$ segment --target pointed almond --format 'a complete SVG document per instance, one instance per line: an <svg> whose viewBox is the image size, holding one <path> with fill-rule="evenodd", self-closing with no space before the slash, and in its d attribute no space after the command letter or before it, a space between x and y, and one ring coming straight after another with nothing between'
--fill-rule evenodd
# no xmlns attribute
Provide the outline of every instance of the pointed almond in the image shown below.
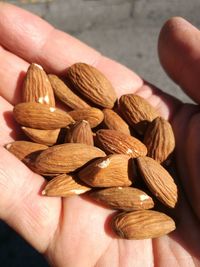
<svg viewBox="0 0 200 267"><path fill-rule="evenodd" d="M21 128L26 135L33 141L37 143L43 144L48 146L52 146L52 145L56 144L60 131L60 129L46 130L37 129L25 127L21 127Z"/></svg>
<svg viewBox="0 0 200 267"><path fill-rule="evenodd" d="M156 238L167 234L175 230L176 226L172 218L163 213L151 210L140 210L142 211L123 212L118 214L113 218L112 223L112 227L114 231L120 238L129 239L134 239L138 240L143 239Z"/></svg>
<svg viewBox="0 0 200 267"><path fill-rule="evenodd" d="M19 159L23 161L29 155L34 152L36 152L44 150L48 148L48 146L32 142L26 141L15 141L10 143L5 146L6 149L13 154Z"/></svg>
<svg viewBox="0 0 200 267"><path fill-rule="evenodd" d="M41 66L37 64L33 63L29 66L23 85L23 102L35 102L49 105L53 107L55 106L55 100L53 90L47 75Z"/></svg>
<svg viewBox="0 0 200 267"><path fill-rule="evenodd" d="M145 145L139 140L136 138L118 131L106 129L102 129L97 131L96 135L97 145L102 149L108 154L112 154L116 153L121 154L126 154L133 158L134 158L147 155L147 150Z"/></svg>
<svg viewBox="0 0 200 267"><path fill-rule="evenodd" d="M92 189L81 182L75 177L71 175L63 174L62 174L55 177L47 183L43 191L42 190L42 195L50 196L67 197L69 196L82 194Z"/></svg>
<svg viewBox="0 0 200 267"><path fill-rule="evenodd" d="M91 160L100 157L104 157L105 153L99 149L93 146L88 146L90 145L75 143L77 144L71 143L65 143L67 144L55 145L53 147L49 147L45 152L45 153L42 152L36 160L36 164L35 165L37 169L37 172L44 175L52 174L67 173L74 171L90 161Z"/></svg>
<svg viewBox="0 0 200 267"><path fill-rule="evenodd" d="M92 162L88 165L79 171L81 172L78 173L78 177L84 182L90 186L94 187L98 187L129 186L132 184L132 170L131 161L129 157L126 155L117 154L113 155L110 155L106 157L98 159Z"/></svg>
<svg viewBox="0 0 200 267"><path fill-rule="evenodd" d="M51 74L47 76L49 77L49 79L55 94L58 98L59 99L69 107L73 109L78 109L91 107L88 104L72 91L58 76Z"/></svg>
<svg viewBox="0 0 200 267"><path fill-rule="evenodd" d="M48 148L47 146L40 144L27 141L15 141L11 143L10 143L5 146L7 150L17 157L20 160L33 171L36 172L35 164L35 160L40 153L44 150Z"/></svg>
<svg viewBox="0 0 200 267"><path fill-rule="evenodd" d="M98 202L105 205L110 208L113 209L130 211L133 210L137 210L148 209L153 208L154 204L154 203L151 197L149 196L144 192L143 191L136 188L128 187L110 187L112 188L108 188L96 191L90 193L89 196L93 198Z"/></svg>
<svg viewBox="0 0 200 267"><path fill-rule="evenodd" d="M128 124L136 129L140 134L144 133L149 123L150 122L160 114L155 110L155 108L148 103L145 99L140 96L132 94L125 94L127 95L122 95L119 100L119 109L121 114Z"/></svg>
<svg viewBox="0 0 200 267"><path fill-rule="evenodd" d="M164 162L169 156L173 151L175 147L175 139L172 128L169 122L164 119L161 117L157 117L150 123L145 134L143 143L147 146L148 154L148 156L151 157L160 163Z"/></svg>
<svg viewBox="0 0 200 267"><path fill-rule="evenodd" d="M116 130L123 133L131 135L130 134L130 130L128 125L117 113L110 109L103 109L104 116L104 120L103 121L105 125L108 129L115 130Z"/></svg>
<svg viewBox="0 0 200 267"><path fill-rule="evenodd" d="M165 205L169 207L174 208L177 202L178 195L177 191L177 187L173 179L166 169L153 159L149 157L141 157L136 159L139 171L150 191Z"/></svg>
<svg viewBox="0 0 200 267"><path fill-rule="evenodd" d="M78 121L85 120L89 122L91 128L93 128L100 124L103 120L104 116L102 111L100 109L94 108L86 108L82 109L78 109L68 112L69 115L76 121Z"/></svg>
<svg viewBox="0 0 200 267"><path fill-rule="evenodd" d="M49 105L45 105L38 103L30 102L20 103L15 106L13 112L15 118L18 123L24 126L26 126L32 128L47 130L56 129L60 128L65 127L71 123L75 122L74 121L71 116L67 113L57 108L48 106Z"/></svg>
<svg viewBox="0 0 200 267"><path fill-rule="evenodd" d="M93 146L94 144L93 138L93 134L90 126L88 122L84 120L82 120L70 126L67 132L65 140L66 143L81 143Z"/></svg>
<svg viewBox="0 0 200 267"><path fill-rule="evenodd" d="M99 106L107 108L112 108L117 98L115 91L112 85L108 79L97 69L96 68L85 63L77 63L69 67L67 71L67 77L70 83L76 90L90 101L91 101Z"/></svg>

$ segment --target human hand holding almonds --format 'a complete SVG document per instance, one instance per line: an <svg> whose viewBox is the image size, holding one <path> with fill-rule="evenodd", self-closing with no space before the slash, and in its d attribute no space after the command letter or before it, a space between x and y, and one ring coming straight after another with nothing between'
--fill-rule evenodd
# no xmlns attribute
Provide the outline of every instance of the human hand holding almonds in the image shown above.
<svg viewBox="0 0 200 267"><path fill-rule="evenodd" d="M143 98L135 94L123 95L118 100L115 91L111 84L104 75L95 68L84 63L77 63L68 68L65 82L54 74L47 75L41 66L33 63L28 69L23 88L23 102L15 105L13 112L15 118L30 141L17 141L7 144L6 148L21 160L35 172L45 176L50 180L42 191L42 195L68 197L74 194L81 194L87 192L89 197L109 208L120 211L113 219L111 225L115 233L121 238L132 239L154 238L169 233L175 229L175 223L172 218L160 212L151 210L154 206L154 201L159 201L168 208L174 208L178 199L178 190L174 180L164 167L175 147L175 141L171 125ZM141 178L146 185L136 188L134 182ZM62 110L54 103L63 102L67 111Z"/></svg>

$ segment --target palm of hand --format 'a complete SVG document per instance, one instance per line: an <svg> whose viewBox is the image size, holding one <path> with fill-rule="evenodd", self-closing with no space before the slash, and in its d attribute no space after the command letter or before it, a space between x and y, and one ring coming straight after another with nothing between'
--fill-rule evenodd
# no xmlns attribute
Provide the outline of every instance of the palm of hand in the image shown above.
<svg viewBox="0 0 200 267"><path fill-rule="evenodd" d="M26 70L29 62L38 61L49 71L59 73L75 61L84 61L90 63L98 61L97 67L109 77L120 93L136 92L149 99L152 104L158 108L163 116L167 117L170 112L173 118L172 122L177 139L176 159L182 192L180 197L181 201L176 211L178 222L177 230L172 234L153 240L130 241L117 239L108 228L111 211L80 197L74 197L66 199L42 197L39 192L45 181L39 176L34 174L1 146L0 172L0 190L2 200L0 204L0 217L15 229L34 246L37 250L46 255L51 263L56 266L133 266L151 266L155 265L166 266L169 262L169 266L196 266L200 264L198 253L200 249L199 241L200 237L199 222L200 211L197 181L199 170L198 162L200 147L194 140L198 140L200 115L198 106L189 105L183 106L180 102L162 93L151 85L145 85L139 77L122 66L106 58L100 58L99 54L70 37L62 33L54 31L50 26L39 19L14 7L2 3L1 14L4 19L0 22L1 48L0 55L3 59L0 74L0 85L1 95L0 100L1 118L1 145L5 144L17 137L17 130L11 133L11 128L17 127L10 114L13 104L19 101L19 93L21 82L19 74L22 70ZM54 55L54 47L50 41L50 35L55 37L60 54L56 59ZM14 16L18 28L12 25L12 16ZM73 47L72 51L63 51L65 47L69 47ZM200 100L200 96L196 96L193 91L193 96ZM161 47L161 59L164 48ZM173 71L169 74L176 80L173 76ZM24 42L19 39L23 36ZM166 61L163 55L164 66ZM186 152L191 149L190 155ZM166 64L166 69L171 68ZM33 34L29 35L30 29ZM32 26L34 21L36 26Z"/></svg>
<svg viewBox="0 0 200 267"><path fill-rule="evenodd" d="M153 240L127 240L117 239L110 230L109 222L112 212L89 201L79 197L75 197L63 200L63 206L60 229L49 249L50 254L55 259L59 266L110 266L111 263L114 266L165 266L168 264L171 266L199 266L199 251L200 247L199 243L200 231L198 218L196 217L197 211L197 206L192 204L191 200L187 200L184 192L180 192L180 202L174 214L177 221L177 230L169 235ZM192 105L190 108L182 106L183 111L176 118L175 124L184 117L191 114ZM183 136L183 140L179 140L178 147L182 147L184 141L186 141ZM178 162L183 159L182 154L180 158L176 158ZM197 128L193 124L193 131L196 132ZM180 174L186 171L183 169L179 169ZM179 151L177 151L177 157L179 157ZM63 247L66 251L63 255ZM189 121L183 126L188 125ZM188 135L188 131L184 134Z"/></svg>

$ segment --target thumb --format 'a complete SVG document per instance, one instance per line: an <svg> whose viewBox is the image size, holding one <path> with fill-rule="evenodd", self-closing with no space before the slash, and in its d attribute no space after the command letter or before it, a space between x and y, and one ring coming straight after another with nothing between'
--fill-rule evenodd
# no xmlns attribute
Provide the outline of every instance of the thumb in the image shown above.
<svg viewBox="0 0 200 267"><path fill-rule="evenodd" d="M159 37L158 46L158 50L160 61L163 67L167 73L192 99L198 103L200 103L200 88L199 90L200 79L200 31L186 20L179 17L175 17L170 19L166 22L161 30Z"/></svg>
<svg viewBox="0 0 200 267"><path fill-rule="evenodd" d="M37 250L42 253L46 251L55 232L58 226L61 204L60 198L53 198L42 197L39 193L44 183L44 179L31 171L13 155L4 148L0 146L0 193L1 197L0 206L0 218L9 225Z"/></svg>

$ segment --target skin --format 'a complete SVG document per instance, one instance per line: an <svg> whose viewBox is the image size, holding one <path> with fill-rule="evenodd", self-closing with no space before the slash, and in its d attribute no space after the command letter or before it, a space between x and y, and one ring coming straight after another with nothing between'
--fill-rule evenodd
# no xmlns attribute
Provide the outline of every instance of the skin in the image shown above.
<svg viewBox="0 0 200 267"><path fill-rule="evenodd" d="M101 55L96 51L65 33L58 31L41 19L21 9L1 2L0 7L0 112L0 155L0 193L1 197L0 206L0 218L6 222L22 236L36 249L46 257L51 265L55 266L84 267L96 266L100 267L117 266L130 267L163 266L200 266L200 226L199 222L200 214L199 160L200 156L200 110L199 105L185 104L165 94L160 90L144 81L135 73L116 62ZM109 222L113 211L97 205L85 198L77 196L66 199L45 197L40 195L45 183L42 177L32 172L22 163L6 150L3 146L19 137L19 129L12 116L12 106L20 101L20 92L24 74L31 61L42 65L48 73L63 74L68 66L78 61L92 64L100 70L110 79L117 91L118 95L128 93L137 93L145 98L160 111L162 115L172 123L177 141L175 154L176 166L174 172L181 189L179 195L180 202L174 213L178 223L176 231L166 236L152 240L120 240L109 229ZM200 93L199 89L200 79L199 73L200 69L200 31L182 18L172 18L162 27L158 44L158 50L161 64L172 79L199 104L200 102Z"/></svg>

